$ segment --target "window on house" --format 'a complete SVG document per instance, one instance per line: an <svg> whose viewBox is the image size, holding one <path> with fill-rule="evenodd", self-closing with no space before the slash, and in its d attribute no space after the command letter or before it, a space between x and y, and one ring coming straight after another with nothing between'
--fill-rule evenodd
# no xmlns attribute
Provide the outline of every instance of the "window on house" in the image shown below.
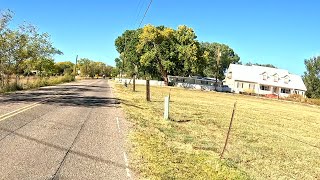
<svg viewBox="0 0 320 180"><path fill-rule="evenodd" d="M290 80L289 77L290 76L286 76L284 81L287 85L288 84Z"/></svg>
<svg viewBox="0 0 320 180"><path fill-rule="evenodd" d="M244 87L244 83L242 82L238 82L237 84L237 88L243 88Z"/></svg>
<svg viewBox="0 0 320 180"><path fill-rule="evenodd" d="M278 82L279 78L279 77L276 73L274 76L274 82Z"/></svg>
<svg viewBox="0 0 320 180"><path fill-rule="evenodd" d="M255 89L255 84L249 84L249 89Z"/></svg>
<svg viewBox="0 0 320 180"><path fill-rule="evenodd" d="M260 86L260 90L267 91L271 90L270 89L270 87L269 86L261 85Z"/></svg>
<svg viewBox="0 0 320 180"><path fill-rule="evenodd" d="M263 76L263 80L267 80L268 76L267 78L267 73L266 72L262 74Z"/></svg>
<svg viewBox="0 0 320 180"><path fill-rule="evenodd" d="M288 94L290 94L290 89L282 88L281 91L281 93Z"/></svg>

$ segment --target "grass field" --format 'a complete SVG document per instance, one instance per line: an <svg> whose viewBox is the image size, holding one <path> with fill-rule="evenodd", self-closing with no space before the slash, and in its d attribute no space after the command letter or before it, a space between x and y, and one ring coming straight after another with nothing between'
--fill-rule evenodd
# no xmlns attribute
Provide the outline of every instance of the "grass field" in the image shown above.
<svg viewBox="0 0 320 180"><path fill-rule="evenodd" d="M209 92L187 90L175 88L171 89L170 121L163 120L163 98L169 94L170 88L166 87L151 87L151 102L145 102L145 86L137 86L137 92L132 92L130 85L127 89L121 85L115 85L117 96L120 100L128 118L135 126L130 132L131 150L131 167L140 174L141 178L154 179L320 179L320 107L296 103L264 99L247 96ZM223 160L219 160L219 155L222 150L232 111L233 105L237 101L237 108L228 146Z"/></svg>

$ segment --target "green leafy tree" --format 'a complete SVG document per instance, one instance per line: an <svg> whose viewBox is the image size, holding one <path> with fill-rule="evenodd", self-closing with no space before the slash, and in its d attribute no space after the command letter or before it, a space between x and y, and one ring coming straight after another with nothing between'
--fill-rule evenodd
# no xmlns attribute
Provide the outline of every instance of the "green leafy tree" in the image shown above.
<svg viewBox="0 0 320 180"><path fill-rule="evenodd" d="M139 43L137 47L137 52L142 54L140 61L142 65L146 66L150 66L155 65L155 67L160 74L163 79L165 84L168 85L168 74L174 71L177 64L177 59L178 61L174 40L175 32L173 29L161 26L157 27L150 25L148 25L143 28L143 32L139 35Z"/></svg>
<svg viewBox="0 0 320 180"><path fill-rule="evenodd" d="M224 79L224 73L231 63L237 63L240 61L240 57L228 46L224 44L214 43L201 43L201 45L204 50L203 54L203 58L205 59L207 64L207 68L204 70L204 74L209 77L214 77L221 80Z"/></svg>
<svg viewBox="0 0 320 180"><path fill-rule="evenodd" d="M197 74L202 74L204 67L204 63L203 58L199 57L200 45L198 41L196 39L197 37L193 29L183 25L184 26L179 26L178 28L175 32L176 45L178 56L178 60L176 66L175 72L181 75L188 76L188 75Z"/></svg>
<svg viewBox="0 0 320 180"><path fill-rule="evenodd" d="M156 26L148 25L141 29L135 30L127 30L115 40L115 46L120 55L119 58L115 58L117 73L131 77L134 73L141 77L150 77L153 79L163 79L166 85L168 81L167 75L187 76L194 75L216 77L223 80L224 76L224 72L230 63L238 63L240 58L231 48L224 44L212 43L199 43L196 38L197 37L193 29L183 25L179 26L177 30L162 26L154 27ZM221 57L217 55L221 53Z"/></svg>
<svg viewBox="0 0 320 180"><path fill-rule="evenodd" d="M15 84L17 88L19 76L25 74L29 75L32 70L39 70L41 76L44 75L48 76L54 74L55 72L53 56L57 54L62 54L62 52L57 49L53 46L48 33L39 33L37 28L29 24L24 24L19 26L19 28L15 29L10 28L9 24L13 17L13 13L9 10L1 12L0 17L0 78L1 84L0 88L4 90L5 86L9 87L13 74L15 77Z"/></svg>
<svg viewBox="0 0 320 180"><path fill-rule="evenodd" d="M59 75L72 74L72 73L74 70L74 68L75 64L69 61L65 61L67 62L61 62L55 63L54 67L55 66L56 73Z"/></svg>
<svg viewBox="0 0 320 180"><path fill-rule="evenodd" d="M305 60L306 71L304 73L303 80L307 88L306 96L310 98L320 98L320 56L316 57L315 57Z"/></svg>
<svg viewBox="0 0 320 180"><path fill-rule="evenodd" d="M110 76L112 71L112 67L111 66L107 66L105 63L101 62L94 61L87 58L83 58L78 61L78 65L80 68L81 76L93 77L97 76L101 76L105 75L106 76Z"/></svg>
<svg viewBox="0 0 320 180"><path fill-rule="evenodd" d="M120 56L120 60L122 61L120 69L125 72L127 76L132 77L134 73L138 75L139 71L143 71L143 68L140 62L140 55L136 50L136 48L139 42L139 35L140 35L142 31L141 29L136 29L138 30L129 30L125 31L122 35L118 37L115 41L116 50L119 52Z"/></svg>
<svg viewBox="0 0 320 180"><path fill-rule="evenodd" d="M82 76L89 76L90 74L90 64L91 60L86 58L81 58L83 59L79 59L78 63L79 69L80 67L80 72Z"/></svg>

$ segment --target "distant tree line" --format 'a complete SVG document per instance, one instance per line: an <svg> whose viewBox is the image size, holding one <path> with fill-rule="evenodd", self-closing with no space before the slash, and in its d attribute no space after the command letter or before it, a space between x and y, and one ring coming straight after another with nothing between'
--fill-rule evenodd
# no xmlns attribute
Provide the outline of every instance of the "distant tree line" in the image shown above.
<svg viewBox="0 0 320 180"><path fill-rule="evenodd" d="M262 64L249 62L244 65L251 66L261 66L265 67L276 68L277 70L277 67L271 64Z"/></svg>
<svg viewBox="0 0 320 180"><path fill-rule="evenodd" d="M116 64L116 68L114 72L131 77L134 75L140 77L156 79L162 79L167 84L168 82L167 75L191 76L203 76L214 77L218 79L223 79L225 70L227 69L230 63L237 63L240 61L240 57L228 46L224 44L204 42L199 42L193 29L186 26L179 26L176 30L165 26L159 26L147 25L141 29L131 30L127 30L115 40L116 49L119 53L120 57L115 59Z"/></svg>
<svg viewBox="0 0 320 180"><path fill-rule="evenodd" d="M101 75L111 76L113 68L101 62L97 62L87 59L80 59L75 69L75 64L69 61L63 62L54 62L53 56L63 54L62 52L53 46L48 33L40 33L36 27L32 25L24 23L15 29L10 28L9 24L12 20L14 14L11 10L7 10L0 12L0 90L10 86L14 83L17 87L20 76L30 76L35 74L40 77L46 77L56 75L76 75L74 71L77 69L81 71L81 75L93 77L97 75Z"/></svg>
<svg viewBox="0 0 320 180"><path fill-rule="evenodd" d="M92 77L92 78L96 76L101 76L106 75L104 76L110 77L112 76L113 68L112 66L109 66L102 62L99 62L91 60L87 58L84 58L80 59L77 65L77 69L80 70L80 75L83 76Z"/></svg>

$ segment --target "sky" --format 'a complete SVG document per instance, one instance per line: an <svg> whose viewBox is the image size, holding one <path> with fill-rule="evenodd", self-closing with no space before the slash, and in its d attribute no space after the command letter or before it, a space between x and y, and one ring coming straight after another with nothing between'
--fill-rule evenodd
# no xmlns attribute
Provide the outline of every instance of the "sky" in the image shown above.
<svg viewBox="0 0 320 180"><path fill-rule="evenodd" d="M194 29L199 41L224 43L231 47L240 57L243 63L250 62L264 64L272 64L280 68L289 70L289 72L302 75L305 70L304 60L316 56L320 55L320 22L320 1L314 0L208 0L153 0L149 10L142 24L164 25L175 29L180 25L186 25ZM10 26L14 28L25 21L37 26L41 32L48 32L55 47L61 50L65 55L55 56L56 61L70 61L75 62L76 56L104 62L109 65L115 65L114 60L119 55L114 46L114 40L127 29L137 29L150 0L59 0L50 1L38 0L0 0L0 10L10 9L15 13L14 18Z"/></svg>

